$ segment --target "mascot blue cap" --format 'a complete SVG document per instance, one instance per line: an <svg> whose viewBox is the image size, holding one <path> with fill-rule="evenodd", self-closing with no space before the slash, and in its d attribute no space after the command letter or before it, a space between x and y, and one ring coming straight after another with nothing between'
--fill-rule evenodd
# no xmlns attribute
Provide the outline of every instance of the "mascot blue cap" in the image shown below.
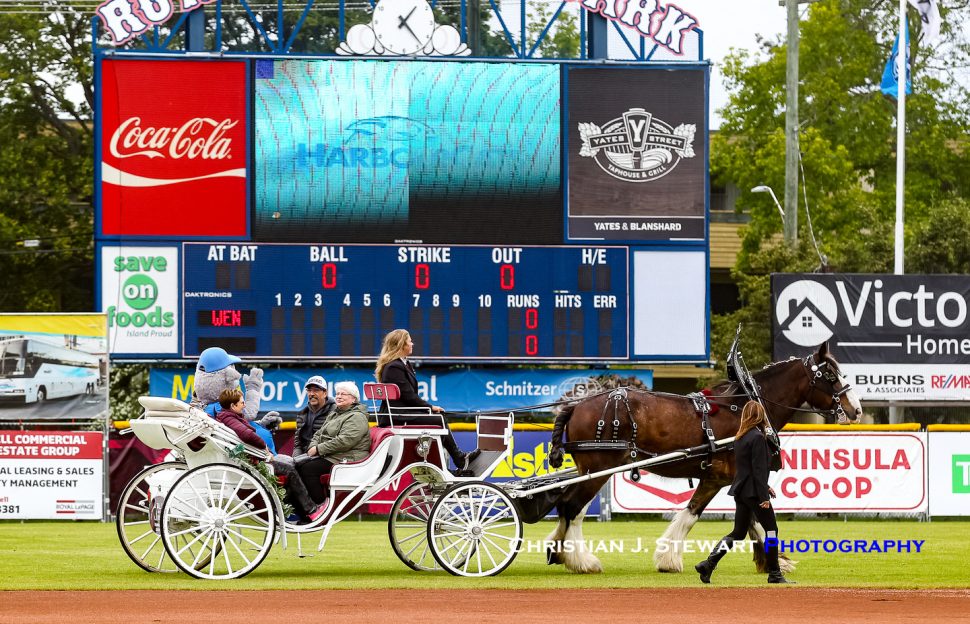
<svg viewBox="0 0 970 624"><path fill-rule="evenodd" d="M219 347L210 347L203 351L200 355L197 366L198 370L209 373L216 372L236 363L241 362L240 358L230 355L223 349Z"/></svg>

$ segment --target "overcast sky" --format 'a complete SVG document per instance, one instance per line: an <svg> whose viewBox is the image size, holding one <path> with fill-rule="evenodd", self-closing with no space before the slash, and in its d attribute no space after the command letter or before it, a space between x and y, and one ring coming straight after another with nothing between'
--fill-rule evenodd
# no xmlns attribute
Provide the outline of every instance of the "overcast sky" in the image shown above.
<svg viewBox="0 0 970 624"><path fill-rule="evenodd" d="M727 104L727 97L723 84L720 65L731 48L753 50L757 49L757 35L768 38L774 38L786 32L786 9L778 4L778 0L676 0L677 6L690 13L697 19L704 34L704 56L714 64L712 71L710 101L712 129L720 126L720 120L715 111ZM799 8L803 12L807 4Z"/></svg>

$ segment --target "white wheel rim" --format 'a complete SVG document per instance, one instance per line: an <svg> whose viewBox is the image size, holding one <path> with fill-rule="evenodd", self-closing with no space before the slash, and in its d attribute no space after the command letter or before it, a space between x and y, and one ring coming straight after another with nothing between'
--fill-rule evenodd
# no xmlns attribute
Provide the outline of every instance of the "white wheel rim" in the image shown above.
<svg viewBox="0 0 970 624"><path fill-rule="evenodd" d="M428 532L434 556L440 565L453 574L464 576L487 576L499 573L512 562L521 546L522 538L522 526L512 502L500 489L485 483L472 483L459 486L448 491L435 506L428 528Z"/></svg>
<svg viewBox="0 0 970 624"><path fill-rule="evenodd" d="M138 474L126 487L119 502L116 521L119 537L127 554L144 569L151 572L172 573L178 572L178 568L167 555L160 535L159 518L153 524L149 519L152 497L147 478L155 473L165 470L186 471L186 466L177 464L168 463L152 466ZM160 509L155 508L156 513L160 515Z"/></svg>
<svg viewBox="0 0 970 624"><path fill-rule="evenodd" d="M216 579L240 578L258 566L269 552L275 537L275 516L273 499L263 484L249 473L230 465L212 465L191 471L178 480L166 499L162 517L162 535L166 550L180 569L197 578Z"/></svg>
<svg viewBox="0 0 970 624"><path fill-rule="evenodd" d="M395 503L389 520L392 544L399 558L413 568L423 571L437 571L441 569L434 558L427 540L427 526L435 501L431 486L421 483L414 483L407 488Z"/></svg>

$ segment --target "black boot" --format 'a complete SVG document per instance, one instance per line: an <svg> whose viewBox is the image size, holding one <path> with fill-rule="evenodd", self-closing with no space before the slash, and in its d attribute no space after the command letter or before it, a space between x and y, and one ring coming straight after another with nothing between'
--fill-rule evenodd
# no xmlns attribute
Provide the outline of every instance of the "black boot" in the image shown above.
<svg viewBox="0 0 970 624"><path fill-rule="evenodd" d="M766 564L768 571L768 577L767 582L770 584L793 584L796 582L787 580L780 571L779 556L779 547L775 545L766 549Z"/></svg>
<svg viewBox="0 0 970 624"><path fill-rule="evenodd" d="M733 541L729 538L723 538L710 554L707 559L695 565L695 570L700 576L700 580L706 584L710 583L711 577L718 563L731 548Z"/></svg>

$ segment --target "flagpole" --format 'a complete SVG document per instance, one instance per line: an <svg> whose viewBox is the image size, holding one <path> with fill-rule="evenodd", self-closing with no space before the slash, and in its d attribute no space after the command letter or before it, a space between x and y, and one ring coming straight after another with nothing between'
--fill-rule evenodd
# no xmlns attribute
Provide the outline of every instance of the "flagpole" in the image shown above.
<svg viewBox="0 0 970 624"><path fill-rule="evenodd" d="M907 76L906 67L908 52L908 43L906 35L906 0L899 0L899 33L896 62L897 66L897 144L895 240L895 252L894 273L899 275L904 274L904 259L903 255L904 243L904 199L905 175L905 107Z"/></svg>

